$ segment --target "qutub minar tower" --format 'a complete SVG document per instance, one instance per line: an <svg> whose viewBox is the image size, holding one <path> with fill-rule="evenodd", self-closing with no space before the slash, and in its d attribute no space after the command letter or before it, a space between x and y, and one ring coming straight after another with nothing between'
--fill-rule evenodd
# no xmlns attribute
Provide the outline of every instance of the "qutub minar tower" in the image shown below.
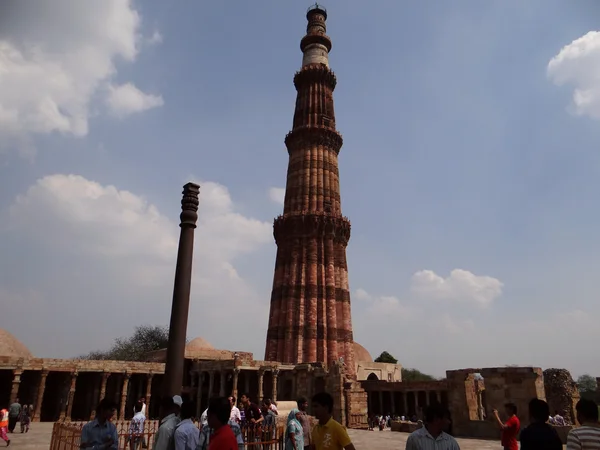
<svg viewBox="0 0 600 450"><path fill-rule="evenodd" d="M354 354L346 250L350 235L350 221L342 216L339 180L338 157L343 141L336 129L333 96L337 78L329 67L328 55L333 43L326 34L327 11L316 3L307 12L308 27L300 46L303 53L302 69L293 77L297 95L292 131L285 138L289 159L283 215L274 220L274 236L277 246L277 252L266 345L265 360L294 364L321 362L329 364L343 359L348 376L355 373Z"/></svg>

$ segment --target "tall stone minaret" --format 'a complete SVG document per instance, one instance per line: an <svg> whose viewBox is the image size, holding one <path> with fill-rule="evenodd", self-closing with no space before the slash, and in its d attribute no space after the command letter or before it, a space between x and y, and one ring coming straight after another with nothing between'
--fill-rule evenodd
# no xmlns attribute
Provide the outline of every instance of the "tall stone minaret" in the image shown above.
<svg viewBox="0 0 600 450"><path fill-rule="evenodd" d="M330 38L326 34L327 11L320 5L316 4L307 11L307 33L300 42L303 55L302 69L293 77L297 95L292 131L284 138L289 155L286 190L283 214L274 220L274 238L278 246L271 300L265 359L287 363L334 362L343 358L348 374L354 374L354 353L346 249L350 236L350 221L342 216L339 180L338 155L343 143L341 135L336 131L333 97L337 79L329 67L329 52L332 46Z"/></svg>

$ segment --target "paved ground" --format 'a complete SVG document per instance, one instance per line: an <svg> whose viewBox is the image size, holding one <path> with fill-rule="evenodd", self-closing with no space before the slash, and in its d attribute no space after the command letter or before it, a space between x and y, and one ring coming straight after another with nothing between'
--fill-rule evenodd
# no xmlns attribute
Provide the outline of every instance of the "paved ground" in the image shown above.
<svg viewBox="0 0 600 450"><path fill-rule="evenodd" d="M404 450L408 434L388 431L368 431L348 430L357 450ZM29 433L25 434L18 433L8 434L11 439L11 444L10 448L21 450L35 450L48 449L49 447L52 425L51 423L33 423ZM464 439L458 439L461 450L474 450L501 449L499 442ZM0 449L3 444L0 440Z"/></svg>

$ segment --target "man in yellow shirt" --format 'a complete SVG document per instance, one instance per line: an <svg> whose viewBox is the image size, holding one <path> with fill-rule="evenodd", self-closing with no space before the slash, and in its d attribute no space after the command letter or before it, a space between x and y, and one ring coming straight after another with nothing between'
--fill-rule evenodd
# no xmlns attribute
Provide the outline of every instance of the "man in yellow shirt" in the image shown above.
<svg viewBox="0 0 600 450"><path fill-rule="evenodd" d="M334 404L334 400L332 396L326 392L322 392L313 396L312 401L312 412L319 422L313 429L311 450L356 450L350 439L344 427L332 418L332 412Z"/></svg>

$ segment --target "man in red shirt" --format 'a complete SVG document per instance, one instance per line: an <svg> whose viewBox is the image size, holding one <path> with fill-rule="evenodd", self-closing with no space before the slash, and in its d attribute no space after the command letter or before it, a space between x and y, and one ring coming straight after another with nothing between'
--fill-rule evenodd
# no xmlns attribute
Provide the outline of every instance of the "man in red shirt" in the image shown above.
<svg viewBox="0 0 600 450"><path fill-rule="evenodd" d="M226 396L210 399L209 403L207 415L208 426L214 430L209 442L208 450L238 450L238 445L236 437L228 422L230 418L231 406L229 399Z"/></svg>
<svg viewBox="0 0 600 450"><path fill-rule="evenodd" d="M501 444L505 450L518 450L519 448L517 437L520 430L520 421L516 414L517 414L517 406L513 403L508 403L504 405L506 415L508 418L506 422L502 422L496 409L493 410L494 416L502 431L501 438Z"/></svg>

